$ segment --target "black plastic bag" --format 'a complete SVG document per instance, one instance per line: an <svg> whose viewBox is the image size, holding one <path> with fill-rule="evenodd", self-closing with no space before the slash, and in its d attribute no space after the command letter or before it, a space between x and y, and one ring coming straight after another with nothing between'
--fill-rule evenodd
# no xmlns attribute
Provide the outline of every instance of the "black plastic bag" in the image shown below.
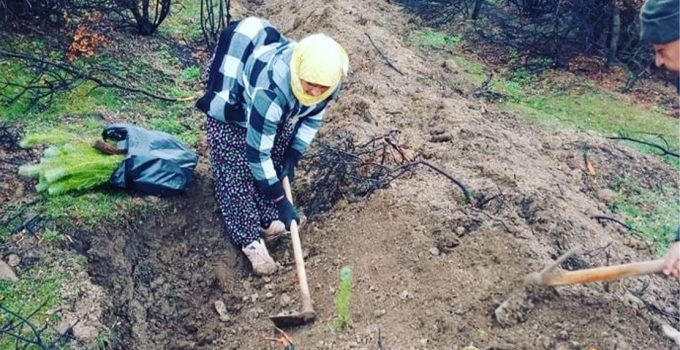
<svg viewBox="0 0 680 350"><path fill-rule="evenodd" d="M125 151L127 155L113 174L109 183L115 187L136 190L150 195L165 196L181 193L186 189L193 176L193 171L197 163L198 158L195 153L178 141L175 137L163 132L149 130L129 124L111 124L102 131L103 140L116 140L118 150Z"/></svg>

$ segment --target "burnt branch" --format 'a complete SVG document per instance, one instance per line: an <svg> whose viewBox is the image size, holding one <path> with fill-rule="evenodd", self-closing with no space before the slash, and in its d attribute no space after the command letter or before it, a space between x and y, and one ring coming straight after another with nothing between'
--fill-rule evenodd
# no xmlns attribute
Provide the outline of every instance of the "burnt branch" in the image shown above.
<svg viewBox="0 0 680 350"><path fill-rule="evenodd" d="M311 217L331 209L334 204L343 198L348 201L356 201L360 198L367 197L379 189L387 188L394 180L424 167L428 168L446 177L462 190L465 205L471 203L472 199L467 186L461 181L440 167L427 161L409 157L408 152L401 147L398 141L399 131L394 131L389 134L374 138L364 143L356 145L350 136L339 136L336 144L332 145L325 143L321 144L318 150L305 158L304 169L313 181L308 182L307 198L301 198L308 210L307 214Z"/></svg>
<svg viewBox="0 0 680 350"><path fill-rule="evenodd" d="M662 152L659 156L665 156L667 155L675 157L680 157L680 154L669 149L667 141L661 136L658 136L666 143L667 147L664 147L660 145L650 142L633 138L626 136L617 136L615 137L607 137L608 139L615 140L623 140L641 144L654 148Z"/></svg>
<svg viewBox="0 0 680 350"><path fill-rule="evenodd" d="M601 216L597 215L595 216L591 216L591 219L597 220L599 223L603 224L608 221L611 222L615 223L625 228L632 233L633 233L638 236L642 236L642 232L617 219L605 216Z"/></svg>
<svg viewBox="0 0 680 350"><path fill-rule="evenodd" d="M373 40L368 33L364 33L368 38L370 42L383 59L388 66L393 69L401 75L403 76L405 74L399 70L385 55L377 46L374 42Z"/></svg>
<svg viewBox="0 0 680 350"><path fill-rule="evenodd" d="M143 0L139 1L135 0L115 0L115 2L119 7L127 9L132 15L132 19L139 34L145 36L152 35L166 18L170 12L171 6L171 0L153 0L153 4L151 0Z"/></svg>
<svg viewBox="0 0 680 350"><path fill-rule="evenodd" d="M209 50L213 50L218 40L220 34L229 24L231 20L230 11L230 0L201 0L200 19L201 28L206 45ZM217 7L215 4L217 1Z"/></svg>

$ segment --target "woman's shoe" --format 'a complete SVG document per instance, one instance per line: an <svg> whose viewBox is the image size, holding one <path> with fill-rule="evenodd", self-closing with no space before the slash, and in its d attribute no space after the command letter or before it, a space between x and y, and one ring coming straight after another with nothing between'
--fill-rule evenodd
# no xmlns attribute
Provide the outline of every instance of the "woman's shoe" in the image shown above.
<svg viewBox="0 0 680 350"><path fill-rule="evenodd" d="M270 275L274 273L278 270L279 266L270 255L263 240L259 239L242 248L242 250L251 262L254 274L262 276L265 275Z"/></svg>

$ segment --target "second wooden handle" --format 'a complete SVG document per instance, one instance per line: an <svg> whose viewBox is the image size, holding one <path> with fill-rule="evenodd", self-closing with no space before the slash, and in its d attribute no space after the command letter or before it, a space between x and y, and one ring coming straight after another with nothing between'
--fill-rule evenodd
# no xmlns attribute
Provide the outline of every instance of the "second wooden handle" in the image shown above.
<svg viewBox="0 0 680 350"><path fill-rule="evenodd" d="M573 271L569 271L546 278L545 284L551 286L588 283L592 282L616 280L627 277L656 273L661 272L664 265L664 259L649 261L602 267Z"/></svg>

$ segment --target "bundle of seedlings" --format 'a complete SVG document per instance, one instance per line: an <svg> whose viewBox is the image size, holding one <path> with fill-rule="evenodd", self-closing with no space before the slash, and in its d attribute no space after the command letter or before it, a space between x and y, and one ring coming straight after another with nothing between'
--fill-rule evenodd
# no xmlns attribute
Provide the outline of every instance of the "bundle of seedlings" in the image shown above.
<svg viewBox="0 0 680 350"><path fill-rule="evenodd" d="M39 145L47 145L42 157L37 164L22 165L19 169L19 175L35 177L39 180L35 189L39 192L46 192L51 195L61 194L71 192L88 190L108 183L111 176L124 158L124 155L108 151L115 148L93 138L84 138L59 130L54 130L47 133L39 134L29 134L20 143L21 147L30 148Z"/></svg>

